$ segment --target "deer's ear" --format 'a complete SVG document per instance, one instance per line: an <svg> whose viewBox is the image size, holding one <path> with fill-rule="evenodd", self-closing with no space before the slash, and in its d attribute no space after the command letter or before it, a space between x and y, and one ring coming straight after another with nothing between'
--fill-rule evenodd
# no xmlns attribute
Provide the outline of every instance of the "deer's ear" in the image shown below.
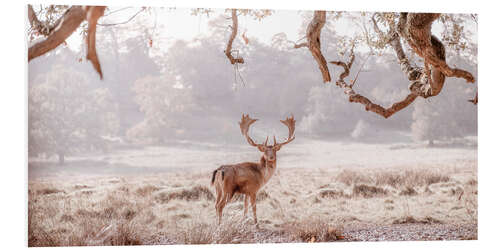
<svg viewBox="0 0 500 250"><path fill-rule="evenodd" d="M265 152L266 147L262 145L259 145L256 147L260 150L258 151Z"/></svg>
<svg viewBox="0 0 500 250"><path fill-rule="evenodd" d="M281 149L281 145L279 144L277 145L275 145L274 148L275 151L279 151Z"/></svg>

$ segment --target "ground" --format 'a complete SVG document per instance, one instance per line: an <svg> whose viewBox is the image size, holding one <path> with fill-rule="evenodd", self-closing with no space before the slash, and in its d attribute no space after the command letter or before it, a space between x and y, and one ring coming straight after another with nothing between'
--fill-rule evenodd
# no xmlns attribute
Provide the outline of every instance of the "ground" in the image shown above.
<svg viewBox="0 0 500 250"><path fill-rule="evenodd" d="M29 160L28 207L28 240L30 246L160 244L245 243L404 240L464 240L477 239L477 151L474 147L442 148L327 143L317 141L296 144L278 153L278 171L258 194L257 209L259 228L254 225L251 216L243 217L243 201L238 196L225 208L221 226L216 223L214 203L215 188L210 185L211 172L219 163L258 159L258 153L244 147L219 150L217 145L161 147L127 149L111 154L69 158L66 166L59 166L49 161ZM320 155L327 155L320 159L314 158Z"/></svg>

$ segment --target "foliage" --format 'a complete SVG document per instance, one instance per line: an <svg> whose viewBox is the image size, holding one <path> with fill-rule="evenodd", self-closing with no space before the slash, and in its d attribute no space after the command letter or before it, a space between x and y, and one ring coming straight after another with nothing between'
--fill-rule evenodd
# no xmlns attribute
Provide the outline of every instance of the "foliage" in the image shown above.
<svg viewBox="0 0 500 250"><path fill-rule="evenodd" d="M177 79L170 74L156 77L147 76L136 81L133 86L132 89L136 95L134 99L140 107L140 109L145 115L144 120L127 131L127 138L132 139L148 138L163 141L178 134L182 134L184 132L182 123L194 110L193 102L190 89L184 87L179 83Z"/></svg>
<svg viewBox="0 0 500 250"><path fill-rule="evenodd" d="M429 141L430 144L435 140L445 140L455 138L459 138L467 135L474 134L477 129L477 108L469 103L463 101L472 95L474 91L474 87L469 85L461 85L457 79L452 78L447 80L442 92L437 98L417 100L414 106L413 117L413 121L411 128L413 139L417 141ZM452 58L454 62L473 72L478 71L472 65L456 58Z"/></svg>
<svg viewBox="0 0 500 250"><path fill-rule="evenodd" d="M386 137L383 132L403 131L408 132L412 122L412 111L415 116L423 115L421 119L414 118L414 130L423 130L430 122L431 112L412 105L388 120L382 119L349 102L341 90L332 84L322 85L317 72L317 65L311 62L311 55L306 49L294 49L293 45L305 40L290 41L284 32L276 34L269 45L250 35L248 44L243 42L241 29L233 46L246 62L237 68L229 64L223 53L232 24L225 11L218 15L211 8L192 9L192 15L208 15L208 34L199 36L189 41L177 40L166 50L158 49L155 40L151 46L152 35L157 34L156 25L151 29L153 18L138 17L131 25L104 26L97 34L99 56L104 72L109 72L110 77L101 82L90 80L91 86L103 84L109 89L109 94L116 106L116 115L120 121L118 134L134 140L138 139L160 142L170 139L193 138L200 140L239 132L233 118L241 115L241 110L252 113L262 119L272 120L293 113L297 119L299 132L315 136L331 136L362 140L375 136ZM327 59L346 60L352 42L357 43L356 56L349 81L359 71L359 77L353 89L383 106L388 106L408 94L408 80L402 75L395 56L387 45L387 40L377 35L371 22L372 12L328 12L325 25L321 34L321 48ZM447 50L448 61L454 65L459 57L475 63L477 46L470 30L471 15L442 14L438 25L445 25L439 38L452 49ZM43 74L53 63L74 64L79 55L60 52L69 49L61 47L30 63L30 85L36 75ZM454 122L443 123L435 122L451 128L457 124L461 132L447 137L477 133L470 129L478 126L466 120L477 112L474 107L466 108L465 114L449 116L443 113L456 114L455 107L463 107L459 104L443 108L434 119L447 119ZM415 105L432 105L426 109L434 109L439 102L446 101L470 105L465 101L474 95L474 89L448 79L444 89L456 88L455 94L444 94L420 102ZM400 14L388 12L375 15L381 30L386 33L390 26L397 23ZM275 12L267 10L238 10L239 17L249 15L258 21ZM338 24L343 22L352 23L352 36L341 36L337 34ZM313 11L302 11L303 22L298 33L305 33ZM422 66L422 61L416 60L408 46L402 43L410 60L418 66ZM61 5L59 11L45 10L53 16L47 20L55 21L64 9ZM334 80L340 72L337 67L329 66ZM89 73L81 63L77 71ZM107 10L105 17L119 10ZM42 10L35 7L35 11L40 15ZM81 54L86 49L82 45Z"/></svg>
<svg viewBox="0 0 500 250"><path fill-rule="evenodd" d="M91 88L88 78L84 74L61 65L56 65L48 72L40 76L36 81L41 83L29 87L28 108L29 117L28 121L29 155L35 156L41 154L48 156L57 154L61 157L72 152L105 149L105 143L103 136L115 134L119 125L119 121L115 113L116 105L112 99L109 90L105 88Z"/></svg>

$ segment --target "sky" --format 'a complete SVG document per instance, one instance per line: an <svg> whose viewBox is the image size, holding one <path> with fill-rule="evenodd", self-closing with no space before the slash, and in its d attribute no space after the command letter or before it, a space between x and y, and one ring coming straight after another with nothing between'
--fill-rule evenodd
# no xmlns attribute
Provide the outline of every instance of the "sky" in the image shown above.
<svg viewBox="0 0 500 250"><path fill-rule="evenodd" d="M211 9L214 11L208 16L204 14L192 15L192 8L165 8L155 7L151 8L149 13L144 11L140 12L141 8L137 7L129 7L117 6L115 7L109 7L108 14L100 19L100 23L107 24L128 22L120 25L123 27L134 27L134 23L143 22L148 29L155 34L152 38L161 50L166 50L172 45L175 40L184 40L189 41L198 36L202 36L208 34L208 25L209 21L223 14L230 18L230 13L225 13L225 9ZM246 31L246 36L256 38L262 43L270 44L273 36L278 33L285 33L288 39L295 42L303 39L305 34L298 33L303 21L303 11L291 10L275 10L272 15L259 20L256 19L252 16L240 16L238 20L239 24L238 36ZM359 32L360 28L352 26L352 21L341 17L336 23L334 28L338 35L351 37L354 33ZM73 50L78 51L82 45L82 37L77 31L67 40L69 45ZM471 31L473 35L472 39L477 40L477 23L468 23L464 29ZM443 28L439 22L435 22L433 26L433 33L438 34L442 32ZM127 22L131 17L131 21Z"/></svg>
<svg viewBox="0 0 500 250"><path fill-rule="evenodd" d="M187 8L167 9L169 8L153 8L150 14L143 12L139 13L136 18L145 18L150 25L152 31L156 21L156 35L155 40L168 46L175 40L181 39L188 41L198 36L203 35L208 33L208 21L224 13L224 9L215 9L207 18L206 14L191 15L191 9ZM247 37L257 37L261 42L270 43L272 36L283 31L290 41L295 41L299 39L299 31L302 21L301 11L285 10L274 11L272 15L260 20L256 20L251 16L241 16L238 21L239 23L239 33L246 31ZM109 14L111 15L101 18L100 24L120 23L126 21L137 13L140 8L110 7ZM68 39L69 47L75 50L80 48L82 42L80 35L76 33ZM135 19L124 25L132 25ZM229 18L231 13L225 13Z"/></svg>
<svg viewBox="0 0 500 250"><path fill-rule="evenodd" d="M117 48L111 40L102 43L98 51L105 78L104 83L111 88L118 86L115 82L120 82L120 86L110 92L121 92L117 102L123 104L123 109L138 108L134 98L136 93L131 90L135 83L144 78L146 82L170 84L168 78L146 80L147 76L167 72L175 74L176 79L189 87L183 92L197 100L192 103L201 107L209 106L220 108L220 117L233 117L237 109L247 112L251 112L274 121L276 116L288 115L293 111L299 121L298 126L303 133L318 135L323 133L338 134L358 138L359 131L370 131L368 124L377 122L378 117L373 114L364 112L361 106L347 103L342 92L336 88L325 89L319 76L317 67L306 48L298 50L283 50L269 46L261 46L262 43L270 43L273 36L278 33L285 33L289 41L296 41L303 37L306 22L304 12L280 10L261 20L257 20L252 16L240 16L238 41L241 42L241 33L246 31L247 37L259 39L259 43L251 42L248 46L249 54L245 56L245 64L241 71L243 80L251 87L239 91L233 86L239 86L233 69L223 54L221 47L227 40L231 31L227 26L231 24L230 13L225 13L225 9L216 9L215 13L192 15L192 8L150 8L143 12L141 8L119 7L109 8L104 17L99 20L98 39L117 39L123 46ZM407 86L400 83L406 81L397 64L379 64L376 57L372 57L373 62L368 62L364 72L360 78L360 83L375 82L379 85L367 85L357 90L383 105L388 105L404 97L407 93ZM372 125L389 131L396 130L410 131L412 106L384 125ZM334 24L338 34L345 35L361 28L352 21L358 21L347 16ZM130 129L143 119L139 111L132 114L123 115L123 124L121 132ZM85 43L78 31L67 43L81 56ZM212 40L218 42L192 43L177 43L174 51L168 48L178 39L190 41L198 37L202 41ZM209 22L219 17L217 24L222 26L214 35L209 33ZM148 34L152 34L154 49L140 50L133 50L138 47L146 48ZM94 71L89 63L85 63L90 78L97 79ZM168 97L182 104L190 105L190 97L178 101L174 95ZM116 54L113 49L117 49L125 63L116 64ZM46 64L33 62L29 68L35 72L36 67L46 67ZM339 120L334 117L344 115L349 112L351 120ZM199 120L187 118L185 124L197 124ZM262 94L251 89L261 87L268 92ZM286 92L279 83L285 79L288 85ZM262 49L267 53L254 53L251 47ZM220 119L224 124L229 123L236 129L235 122ZM220 15L228 16L227 22L220 22ZM335 76L339 71L333 66L330 72ZM339 131L332 131L329 127L332 122ZM217 39L206 39L209 35L213 35ZM119 24L110 28L103 25ZM214 122L213 127L218 127L220 123ZM360 66L355 63L354 67L357 71ZM200 136L194 132L188 136ZM270 111L267 106L277 107ZM178 129L183 133L188 128ZM328 33L324 33L322 38L326 38ZM333 105L335 109L325 108ZM357 12L349 15L361 15ZM106 32L112 29L117 32Z"/></svg>

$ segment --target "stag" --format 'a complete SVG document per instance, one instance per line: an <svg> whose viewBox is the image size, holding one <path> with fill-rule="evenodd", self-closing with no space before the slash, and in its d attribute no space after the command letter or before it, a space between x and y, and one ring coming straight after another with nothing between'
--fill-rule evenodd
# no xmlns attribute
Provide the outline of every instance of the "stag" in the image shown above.
<svg viewBox="0 0 500 250"><path fill-rule="evenodd" d="M274 141L273 145L267 145L269 136L263 144L256 144L252 138L248 134L250 125L257 121L257 119L253 119L243 113L240 125L241 132L251 146L256 147L263 154L258 163L254 162L246 162L230 165L223 165L213 171L211 184L215 186L217 197L215 205L219 225L221 222L222 212L226 204L231 201L234 194L239 193L244 195L244 216L246 217L248 209L248 201L249 199L252 207L255 225L258 227L256 209L256 193L267 183L274 173L276 169L276 152L280 150L282 146L287 144L294 140L295 122L293 115L289 118L280 121L288 127L289 134L287 139L282 143L276 143L276 136L272 136Z"/></svg>

